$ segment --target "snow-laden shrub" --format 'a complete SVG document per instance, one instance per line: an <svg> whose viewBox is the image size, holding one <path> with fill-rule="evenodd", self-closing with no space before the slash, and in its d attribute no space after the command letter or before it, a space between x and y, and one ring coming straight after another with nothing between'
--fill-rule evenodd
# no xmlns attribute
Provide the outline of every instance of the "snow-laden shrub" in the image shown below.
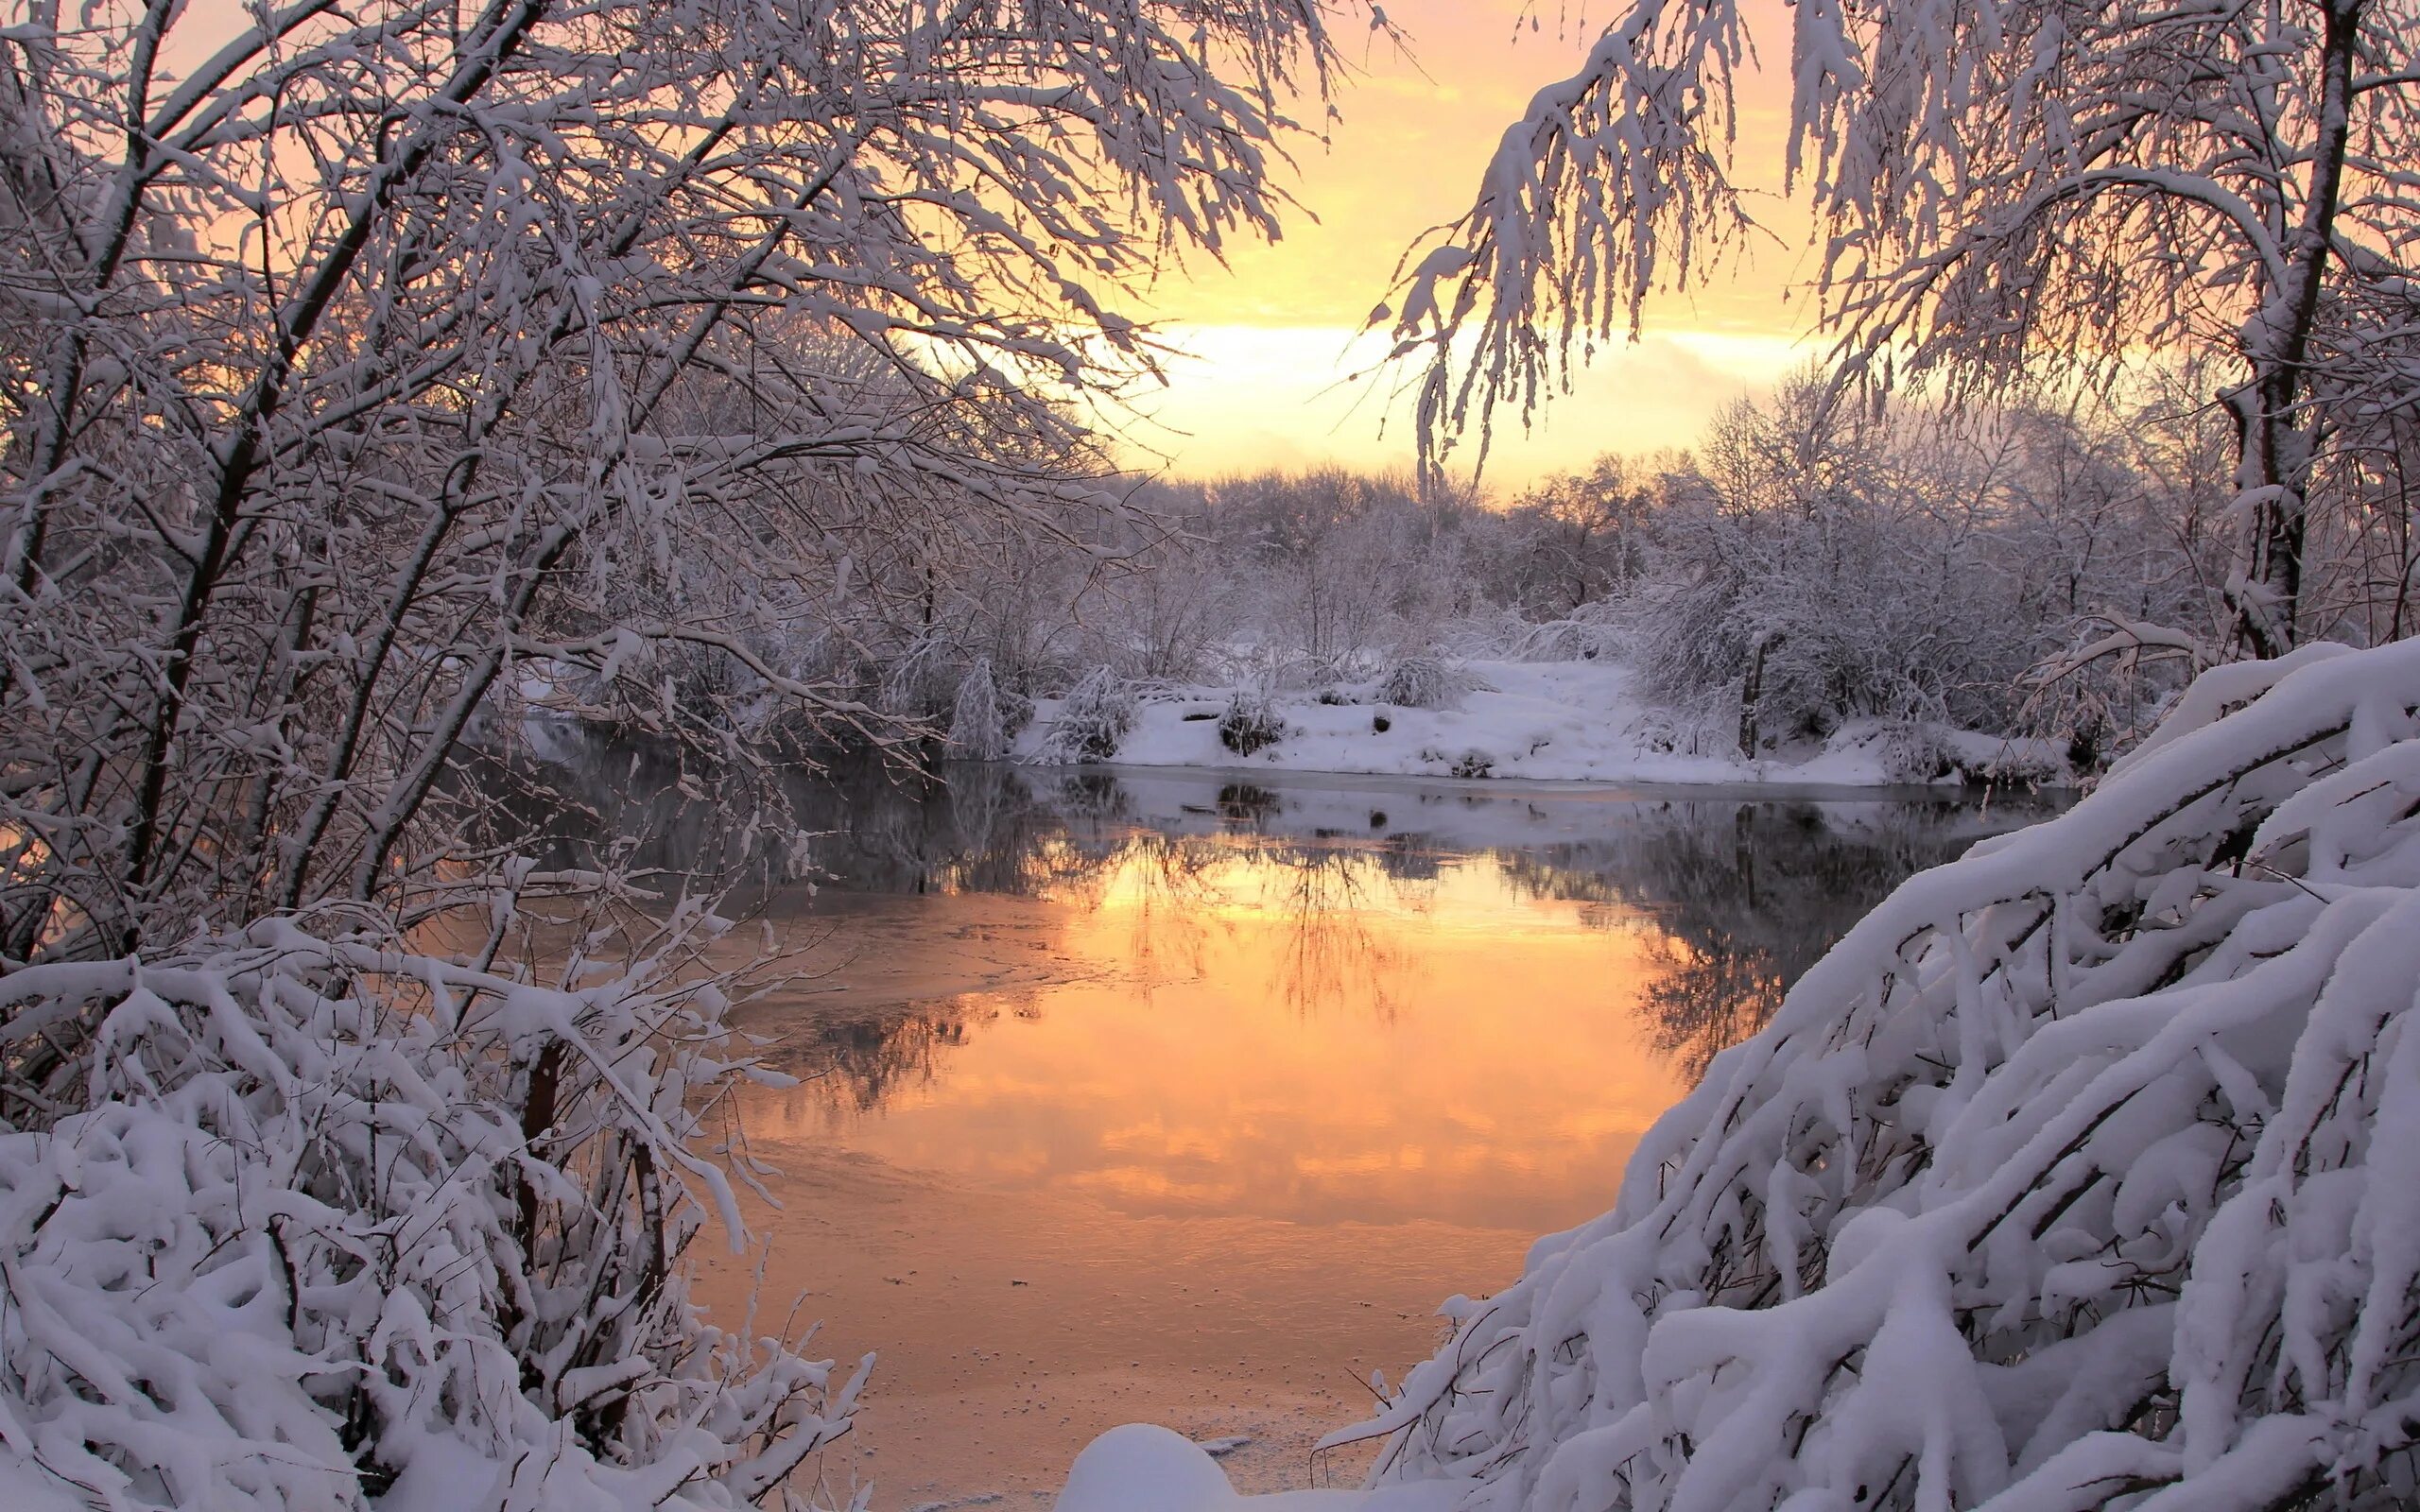
<svg viewBox="0 0 2420 1512"><path fill-rule="evenodd" d="M1222 747L1238 755L1249 756L1283 740L1288 728L1266 692L1255 688L1236 688L1219 717L1218 731Z"/></svg>
<svg viewBox="0 0 2420 1512"><path fill-rule="evenodd" d="M1715 719L1701 707L1664 708L1651 706L1640 711L1627 730L1634 747L1641 753L1733 756L1737 753L1734 723Z"/></svg>
<svg viewBox="0 0 2420 1512"><path fill-rule="evenodd" d="M1524 1278L1488 1302L1461 1305L1453 1340L1412 1374L1372 1429L1393 1434L1381 1478L1471 1477L1465 1506L1503 1511L1983 1508L1996 1512L2407 1507L2420 1503L2420 1187L2406 1162L2420 1142L2420 643L2348 654L2331 645L2205 675L2158 733L2072 811L1908 881L1795 985L1767 1029L1716 1058L1701 1087L1643 1139L1609 1215L1535 1246Z"/></svg>
<svg viewBox="0 0 2420 1512"><path fill-rule="evenodd" d="M1434 654L1460 661L1520 659L1516 653L1533 627L1516 604L1494 601L1474 591L1461 611L1448 617L1406 622L1398 644L1423 645Z"/></svg>
<svg viewBox="0 0 2420 1512"><path fill-rule="evenodd" d="M1898 782L1928 783L1959 773L1952 746L1939 727L1918 720L1857 720L1843 726L1824 741L1827 753L1859 753L1871 757L1886 779Z"/></svg>
<svg viewBox="0 0 2420 1512"><path fill-rule="evenodd" d="M666 970L715 920L689 908L649 966L560 991L366 941L320 938L276 921L155 959L34 965L0 980L0 1503L127 1508L569 1508L742 1507L776 1491L804 1458L845 1430L863 1369L843 1383L782 1343L708 1329L691 1309L680 1259L709 1206L738 1232L725 1173L694 1144L715 1084L744 1071L719 1023L722 996L712 976Z"/></svg>
<svg viewBox="0 0 2420 1512"><path fill-rule="evenodd" d="M1488 684L1466 669L1434 655L1421 654L1403 657L1389 666L1377 684L1373 696L1378 702L1411 709L1434 709L1449 707L1470 693L1484 690Z"/></svg>
<svg viewBox="0 0 2420 1512"><path fill-rule="evenodd" d="M1109 665L1095 667L1067 694L1032 759L1045 765L1064 765L1111 760L1132 725L1138 701L1133 687Z"/></svg>
<svg viewBox="0 0 2420 1512"><path fill-rule="evenodd" d="M950 755L972 760L995 760L1006 754L1011 735L989 660L978 660L960 679L954 696L951 721L945 741Z"/></svg>
<svg viewBox="0 0 2420 1512"><path fill-rule="evenodd" d="M1628 644L1617 619L1618 604L1609 599L1581 606L1564 617L1522 626L1506 640L1505 653L1509 660L1544 662L1591 660L1621 654Z"/></svg>
<svg viewBox="0 0 2420 1512"><path fill-rule="evenodd" d="M954 722L959 699L970 672L956 647L940 633L923 629L908 638L904 644L860 657L850 680L866 691L865 698L892 729L943 732Z"/></svg>
<svg viewBox="0 0 2420 1512"><path fill-rule="evenodd" d="M1899 782L1927 783L1955 780L1965 783L2031 787L2066 782L2073 773L2059 743L2038 738L1984 735L1922 721L1856 720L1843 726L1825 740L1824 748L1829 754L1862 754L1873 761L1886 779Z"/></svg>

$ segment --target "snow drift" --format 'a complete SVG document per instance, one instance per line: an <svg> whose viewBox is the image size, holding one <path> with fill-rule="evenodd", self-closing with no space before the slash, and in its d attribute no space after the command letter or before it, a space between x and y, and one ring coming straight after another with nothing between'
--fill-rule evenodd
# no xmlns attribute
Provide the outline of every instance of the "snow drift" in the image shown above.
<svg viewBox="0 0 2420 1512"><path fill-rule="evenodd" d="M1451 1489L1431 1486L1401 1486L1370 1493L1315 1488L1245 1497L1236 1492L1220 1466L1203 1447L1162 1427L1128 1423L1100 1434L1078 1457L1052 1512L1452 1512Z"/></svg>
<svg viewBox="0 0 2420 1512"><path fill-rule="evenodd" d="M1644 694L1635 671L1609 656L1593 661L1442 662L1432 658L1409 659L1378 680L1273 692L1263 686L1160 685L1146 692L1098 670L1063 701L1041 700L1035 721L1011 747L1011 756L1039 765L1098 761L1132 766L1191 766L1456 778L1689 783L1776 782L1866 786L1942 782L2066 785L2073 779L2057 745L2039 739L1991 736L1909 722L1858 719L1840 727L1826 741L1798 740L1742 758L1735 731L1657 704ZM1248 741L1230 738L1240 728L1254 731Z"/></svg>
<svg viewBox="0 0 2420 1512"><path fill-rule="evenodd" d="M2071 812L1909 881L1797 984L1767 1030L1717 1058L1703 1085L1643 1141L1609 1215L1536 1246L1521 1280L1486 1303L1456 1304L1456 1334L1355 1437L1389 1435L1378 1481L1461 1480L1468 1508L1549 1512L1990 1508L1990 1512L2410 1506L2420 1501L2420 1182L2402 1161L2420 1148L2420 643L2354 653L2330 645L2206 674L2152 739Z"/></svg>

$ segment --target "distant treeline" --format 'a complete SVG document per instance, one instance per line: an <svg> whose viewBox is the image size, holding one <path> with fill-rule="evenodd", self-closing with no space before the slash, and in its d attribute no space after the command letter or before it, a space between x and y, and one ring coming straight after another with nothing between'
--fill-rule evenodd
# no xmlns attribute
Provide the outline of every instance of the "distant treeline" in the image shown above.
<svg viewBox="0 0 2420 1512"><path fill-rule="evenodd" d="M2134 738L2192 673L2225 657L2231 434L2190 380L2091 408L2011 407L1952 423L1913 405L1877 414L1807 370L1723 412L1689 450L1599 461L1506 496L1334 468L1141 485L1013 529L977 528L982 513L837 523L823 584L789 581L795 611L761 654L798 679L846 685L870 711L946 730L977 668L1012 730L1025 699L1062 695L1099 670L1127 684L1209 683L1281 692L1376 676L1401 657L1625 658L1702 748L1760 747L1824 735L1849 718L1878 717L2056 736L2086 765ZM2408 435L2315 486L2303 623L2357 644L2402 638L2415 621ZM641 688L712 701L741 728L777 709L729 658L700 654L692 665L645 670ZM623 580L632 593L683 590L666 610L691 612L717 591L674 565Z"/></svg>

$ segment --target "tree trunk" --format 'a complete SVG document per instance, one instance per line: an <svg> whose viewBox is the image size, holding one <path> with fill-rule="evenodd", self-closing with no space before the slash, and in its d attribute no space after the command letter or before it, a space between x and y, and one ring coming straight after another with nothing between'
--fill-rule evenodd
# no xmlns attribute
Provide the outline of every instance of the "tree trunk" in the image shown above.
<svg viewBox="0 0 2420 1512"><path fill-rule="evenodd" d="M1772 641L1760 639L1755 647L1741 693L1738 742L1742 759L1754 760L1759 738L1758 713L1766 658Z"/></svg>
<svg viewBox="0 0 2420 1512"><path fill-rule="evenodd" d="M2314 418L2296 414L2310 397L2306 367L2327 266L2349 141L2359 36L2366 0L2334 0L2326 5L2317 139L2312 147L2311 178L2303 215L2289 249L2285 281L2265 302L2245 334L2252 372L2248 382L2221 395L2236 420L2238 446L2238 496L2247 502L2245 565L2225 588L2238 644L2256 659L2279 657L2295 645L2308 524L2307 490L2320 426Z"/></svg>

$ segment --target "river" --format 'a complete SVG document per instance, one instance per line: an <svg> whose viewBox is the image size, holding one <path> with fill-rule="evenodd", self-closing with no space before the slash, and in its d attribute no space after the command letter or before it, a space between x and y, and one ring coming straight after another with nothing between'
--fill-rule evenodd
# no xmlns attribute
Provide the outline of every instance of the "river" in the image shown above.
<svg viewBox="0 0 2420 1512"><path fill-rule="evenodd" d="M735 1260L716 1234L700 1241L700 1293L720 1322L819 1323L818 1352L880 1356L857 1427L820 1466L834 1499L873 1478L876 1509L1045 1505L1074 1452L1106 1426L1144 1418L1216 1442L1245 1490L1353 1481L1365 1461L1348 1450L1314 1460L1311 1440L1369 1409L1374 1370L1392 1380L1436 1345L1444 1297L1483 1295L1513 1279L1532 1240L1605 1210L1639 1134L1693 1084L1712 1054L1760 1025L1788 984L1898 881L2046 809L1934 793L1629 790L1142 769L1052 771L969 765L936 781L873 774L791 781L787 799L807 832L802 877L736 897L796 957L799 976L737 1017L795 1087L748 1089L735 1110L774 1203L751 1203L755 1247ZM696 868L732 835L731 816L649 756L558 740L550 777L648 833L639 861Z"/></svg>

